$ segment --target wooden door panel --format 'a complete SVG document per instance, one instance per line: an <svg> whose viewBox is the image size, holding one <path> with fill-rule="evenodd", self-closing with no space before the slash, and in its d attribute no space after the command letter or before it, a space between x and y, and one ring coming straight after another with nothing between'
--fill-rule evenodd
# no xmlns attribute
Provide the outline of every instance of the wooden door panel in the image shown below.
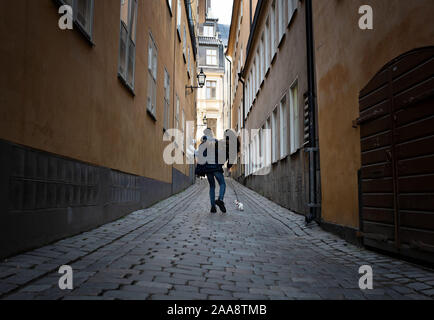
<svg viewBox="0 0 434 320"><path fill-rule="evenodd" d="M409 52L392 61L377 74L360 93L360 115L359 119L361 140L361 163L360 182L361 220L365 244L371 246L427 260L434 261L434 46Z"/></svg>

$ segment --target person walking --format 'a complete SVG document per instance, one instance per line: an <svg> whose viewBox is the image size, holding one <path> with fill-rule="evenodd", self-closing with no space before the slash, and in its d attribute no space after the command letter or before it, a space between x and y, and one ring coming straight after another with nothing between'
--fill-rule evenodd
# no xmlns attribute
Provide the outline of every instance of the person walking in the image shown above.
<svg viewBox="0 0 434 320"><path fill-rule="evenodd" d="M204 132L205 135L202 138L201 145L199 146L198 155L199 159L196 168L196 175L201 176L206 176L210 187L209 193L211 206L211 213L217 213L216 205L223 213L227 212L224 201L224 198L226 190L226 183L225 183L223 166L226 161L226 154L224 160L225 161L219 160L219 148L222 155L221 149L222 145L218 140L214 139L213 134L211 129L207 128ZM216 182L216 179L219 185L219 195L217 199L215 194ZM210 159L207 157L209 153ZM212 155L214 152L214 158Z"/></svg>

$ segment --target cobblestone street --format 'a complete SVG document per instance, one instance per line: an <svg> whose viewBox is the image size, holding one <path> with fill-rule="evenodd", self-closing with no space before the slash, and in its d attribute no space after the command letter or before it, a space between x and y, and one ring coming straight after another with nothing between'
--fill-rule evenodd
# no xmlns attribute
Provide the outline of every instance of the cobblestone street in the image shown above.
<svg viewBox="0 0 434 320"><path fill-rule="evenodd" d="M433 271L351 245L314 225L305 227L303 217L292 213L229 179L226 201L228 213L209 214L208 187L206 181L200 181L182 193L161 202L148 209L135 212L120 220L82 234L9 259L0 263L0 298L5 299L221 299L430 299L434 296L434 275ZM74 290L61 291L58 287L59 274L58 270L61 265L71 265L74 272ZM374 290L361 291L358 286L359 279L358 268L366 264L372 266L374 274ZM237 194L246 211L236 211L234 203Z"/></svg>

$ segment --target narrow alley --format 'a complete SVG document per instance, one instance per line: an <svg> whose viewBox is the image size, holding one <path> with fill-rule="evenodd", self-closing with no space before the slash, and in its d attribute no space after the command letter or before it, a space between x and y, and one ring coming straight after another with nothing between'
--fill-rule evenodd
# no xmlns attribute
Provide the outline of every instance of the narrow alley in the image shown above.
<svg viewBox="0 0 434 320"><path fill-rule="evenodd" d="M11 258L0 263L0 299L133 300L155 299L160 300L177 300L196 299L200 300L327 299L430 299L434 294L434 271L354 246L335 236L320 229L316 224L305 226L304 217L293 213L272 202L232 180L228 180L227 203L228 213L209 214L207 182L200 180L190 188L147 209L135 212L119 220L102 226L96 229ZM373 270L373 290L359 290L359 267L363 265L370 265ZM61 275L57 272L61 265L70 265L73 270L73 290L60 290L58 284ZM233 202L237 197L244 205L244 211L237 211Z"/></svg>

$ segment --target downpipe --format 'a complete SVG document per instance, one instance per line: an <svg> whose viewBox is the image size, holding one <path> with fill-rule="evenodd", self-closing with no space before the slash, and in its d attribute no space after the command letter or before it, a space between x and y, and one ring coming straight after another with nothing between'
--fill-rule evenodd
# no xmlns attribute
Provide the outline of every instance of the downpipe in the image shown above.
<svg viewBox="0 0 434 320"><path fill-rule="evenodd" d="M320 217L319 213L320 205L318 204L317 193L317 157L319 149L318 148L316 138L316 117L315 108L316 104L315 81L314 49L313 32L313 23L312 0L306 0L306 35L307 57L308 87L307 98L308 98L309 120L309 133L310 145L307 149L309 156L309 213L305 219L307 225L315 220L318 224Z"/></svg>

